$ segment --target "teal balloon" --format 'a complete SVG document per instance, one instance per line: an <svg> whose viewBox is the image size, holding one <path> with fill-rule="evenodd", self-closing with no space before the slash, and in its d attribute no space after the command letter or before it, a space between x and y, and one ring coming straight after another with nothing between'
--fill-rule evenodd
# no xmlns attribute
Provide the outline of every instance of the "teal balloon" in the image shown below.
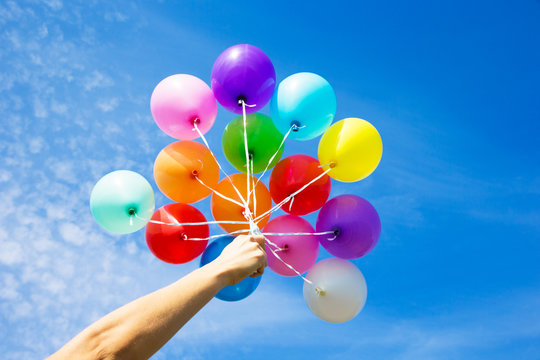
<svg viewBox="0 0 540 360"><path fill-rule="evenodd" d="M319 136L329 127L335 116L337 106L335 93L332 87L325 79L318 75L312 73L304 72L291 75L282 81L276 89L270 103L271 118L278 129L281 133L286 134L293 125L296 125L288 136L297 140L309 140Z"/></svg>
<svg viewBox="0 0 540 360"><path fill-rule="evenodd" d="M90 198L90 206L92 214L99 225L109 232L120 234L125 234L134 232L144 227L153 214L155 206L154 193L150 183L142 176L135 172L127 170L119 170L110 173L104 176L97 182L92 191Z"/></svg>
<svg viewBox="0 0 540 360"><path fill-rule="evenodd" d="M254 278L247 277L237 284L227 286L222 289L216 294L216 298L225 301L238 301L245 298L255 291L261 281L262 275ZM201 257L200 267L201 267L213 261L220 255L224 248L232 242L235 238L231 236L225 236L217 239L208 246Z"/></svg>

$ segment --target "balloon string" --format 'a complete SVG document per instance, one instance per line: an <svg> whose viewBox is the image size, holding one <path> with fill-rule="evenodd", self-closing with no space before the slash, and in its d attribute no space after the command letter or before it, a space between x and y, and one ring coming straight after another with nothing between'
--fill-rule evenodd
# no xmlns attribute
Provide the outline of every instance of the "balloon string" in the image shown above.
<svg viewBox="0 0 540 360"><path fill-rule="evenodd" d="M277 249L281 249L281 248L271 241L265 237L265 241L271 246L267 247L278 260L279 260L286 266L294 272L299 276L306 282L312 285L313 285L313 282L306 278L298 271L292 266L283 260L276 252L276 250L272 249L271 245Z"/></svg>
<svg viewBox="0 0 540 360"><path fill-rule="evenodd" d="M290 202L289 205L289 210L291 213L292 209L292 206L295 198L293 197L292 197Z"/></svg>
<svg viewBox="0 0 540 360"><path fill-rule="evenodd" d="M222 194L221 193L205 184L198 176L194 175L194 178L202 185L213 192L215 194L222 198L231 202L241 207L243 207L245 206L241 203L233 199Z"/></svg>
<svg viewBox="0 0 540 360"><path fill-rule="evenodd" d="M239 230L231 232L232 233L222 234L212 235L206 238L188 238L185 240L196 241L206 241L217 238L224 237L230 235L239 234L249 232L249 230L245 229L241 230Z"/></svg>
<svg viewBox="0 0 540 360"><path fill-rule="evenodd" d="M295 232L287 233L277 233L263 232L262 235L267 236L265 235L277 236L281 236L300 235L320 235L335 234L335 232L333 231L326 231L324 232L299 232L293 233Z"/></svg>
<svg viewBox="0 0 540 360"><path fill-rule="evenodd" d="M219 169L220 169L229 181L237 194L244 204L248 203L246 201L238 189L234 184L232 180L228 174L223 168L219 162L217 158L211 149L205 137L200 130L197 125L198 121L194 121L193 123L194 129L191 130L193 131L197 131L197 132L209 150L210 152L217 164Z"/></svg>
<svg viewBox="0 0 540 360"><path fill-rule="evenodd" d="M281 207L295 196L307 188L307 187L315 182L324 176L332 169L330 168L329 168L316 177L306 184L301 188L292 194L287 197L278 204L263 214L257 217L255 220L259 220L260 218L264 218L265 216L270 214L276 211L281 208Z"/></svg>
<svg viewBox="0 0 540 360"><path fill-rule="evenodd" d="M132 215L143 221L162 225L181 226L191 226L200 225L221 224L241 224L245 225L250 223L246 221L217 221L195 222L182 223L178 222L170 223L149 219L146 219L141 217L136 214Z"/></svg>
<svg viewBox="0 0 540 360"><path fill-rule="evenodd" d="M262 177L264 176L266 172L269 168L272 162L279 152L280 150L283 146L285 141L293 129L297 129L299 127L295 124L293 124L289 129L283 138L278 148L274 154L272 156L268 162L264 170L260 176L259 177L255 185L257 185Z"/></svg>
<svg viewBox="0 0 540 360"><path fill-rule="evenodd" d="M256 177L252 176L252 193L254 206L253 207L253 217L256 217L257 213L257 204L256 200L255 183L255 178ZM253 168L254 170L253 163L253 158L250 159L251 165L251 172L253 175ZM249 196L248 197L249 199Z"/></svg>
<svg viewBox="0 0 540 360"><path fill-rule="evenodd" d="M249 163L250 163L248 146L247 129L246 102L242 99L238 101L240 101L242 105L243 122L243 126L244 146L246 162L247 172L246 184L247 192L247 200L248 200L245 204L245 215L248 220L251 221L253 220L248 217L251 217L251 212L249 208L249 201L251 192L250 189L250 167Z"/></svg>

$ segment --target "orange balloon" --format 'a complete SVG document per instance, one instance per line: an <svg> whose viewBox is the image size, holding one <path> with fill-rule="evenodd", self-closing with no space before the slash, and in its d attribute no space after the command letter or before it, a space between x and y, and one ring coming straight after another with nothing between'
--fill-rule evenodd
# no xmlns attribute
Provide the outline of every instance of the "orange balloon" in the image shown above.
<svg viewBox="0 0 540 360"><path fill-rule="evenodd" d="M216 221L247 221L244 215L244 208L221 197L214 193L211 198L211 211L213 216ZM238 190L244 199L247 199L247 174L243 173L238 173L230 176L230 180L226 177L220 182L215 189L219 193L236 201L243 203L233 187L233 184ZM256 206L252 195L249 199L248 206L251 212L255 214L255 217L263 214L272 208L272 202L270 192L261 181L255 187ZM249 224L218 224L225 230L230 233L235 231L244 229L249 230L250 228ZM270 213L256 222L257 226L261 229L265 226L270 217ZM258 178L251 176L250 190L253 188L253 178L256 183Z"/></svg>
<svg viewBox="0 0 540 360"><path fill-rule="evenodd" d="M219 180L219 169L216 161L211 152L206 146L194 141L184 140L186 141L178 141L168 145L158 154L154 164L154 177L157 185L162 192L168 197L174 201L181 203L192 203L201 200L209 195L212 191L200 183L196 178L197 177L210 188L215 188Z"/></svg>

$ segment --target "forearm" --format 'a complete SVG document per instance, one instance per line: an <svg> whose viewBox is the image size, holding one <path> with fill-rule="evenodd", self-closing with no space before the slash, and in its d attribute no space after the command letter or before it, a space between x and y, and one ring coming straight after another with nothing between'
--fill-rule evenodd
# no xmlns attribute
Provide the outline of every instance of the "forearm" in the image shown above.
<svg viewBox="0 0 540 360"><path fill-rule="evenodd" d="M211 263L201 268L196 270L174 283L138 299L110 313L92 325L75 338L50 359L62 359L71 356L75 353L80 354L93 353L87 358L147 359L164 345L174 334L224 287L227 282L220 268ZM87 349L77 349L78 344Z"/></svg>

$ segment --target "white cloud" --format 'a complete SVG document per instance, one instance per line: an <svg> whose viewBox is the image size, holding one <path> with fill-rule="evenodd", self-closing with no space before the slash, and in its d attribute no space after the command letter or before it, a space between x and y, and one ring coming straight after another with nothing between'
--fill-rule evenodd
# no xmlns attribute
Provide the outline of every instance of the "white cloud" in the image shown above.
<svg viewBox="0 0 540 360"><path fill-rule="evenodd" d="M100 109L104 112L108 112L112 111L118 107L119 102L118 98L109 98L107 99L100 99L96 104L99 109Z"/></svg>
<svg viewBox="0 0 540 360"><path fill-rule="evenodd" d="M62 9L63 5L62 1L60 0L43 0L50 8L56 11Z"/></svg>
<svg viewBox="0 0 540 360"><path fill-rule="evenodd" d="M38 118L46 118L48 115L47 109L41 99L35 98L33 103L34 107L34 116Z"/></svg>
<svg viewBox="0 0 540 360"><path fill-rule="evenodd" d="M57 102L57 101L53 99L51 105L51 109L54 113L62 115L67 113L68 107L66 104Z"/></svg>
<svg viewBox="0 0 540 360"><path fill-rule="evenodd" d="M106 12L104 16L105 20L112 22L114 21L119 22L126 22L129 18L130 17L126 14L122 13L118 11L114 11L112 12Z"/></svg>
<svg viewBox="0 0 540 360"><path fill-rule="evenodd" d="M9 241L3 240L5 241L0 241L0 264L8 265L9 266L17 264L22 263L24 259L23 249L19 243L15 241Z"/></svg>
<svg viewBox="0 0 540 360"><path fill-rule="evenodd" d="M88 234L83 231L78 225L71 223L63 223L59 225L59 230L62 237L66 242L79 246L84 244L87 240Z"/></svg>
<svg viewBox="0 0 540 360"><path fill-rule="evenodd" d="M39 137L35 137L31 138L28 144L28 148L30 153L35 154L39 153L46 147L46 143L42 137L38 136Z"/></svg>
<svg viewBox="0 0 540 360"><path fill-rule="evenodd" d="M93 72L84 78L83 87L84 85L85 90L89 91L98 88L110 87L110 86L114 85L114 81L108 76L96 70L93 71Z"/></svg>

